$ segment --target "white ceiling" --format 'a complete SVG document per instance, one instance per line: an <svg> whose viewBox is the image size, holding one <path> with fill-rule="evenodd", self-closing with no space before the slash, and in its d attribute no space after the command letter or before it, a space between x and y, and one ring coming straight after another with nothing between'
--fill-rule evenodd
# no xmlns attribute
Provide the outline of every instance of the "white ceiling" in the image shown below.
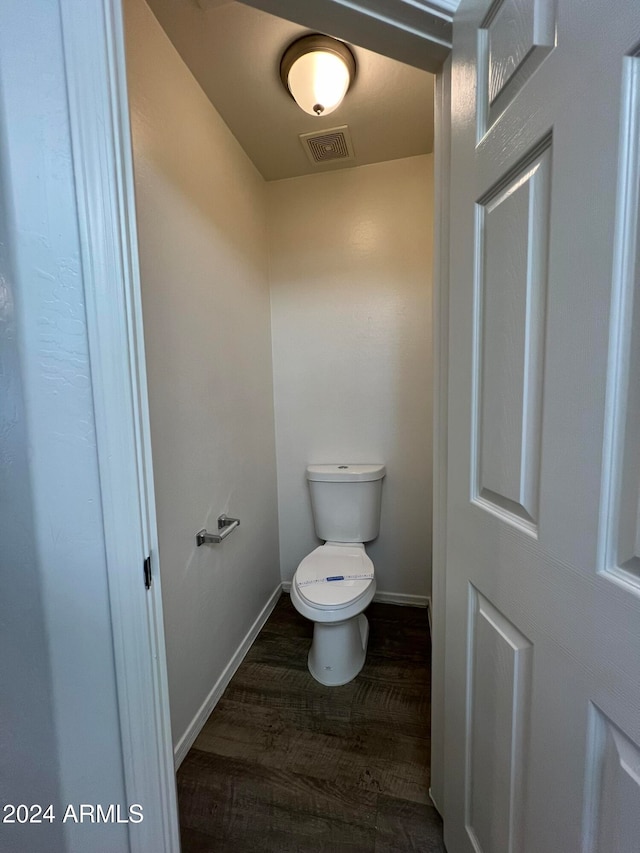
<svg viewBox="0 0 640 853"><path fill-rule="evenodd" d="M329 116L317 118L304 114L283 88L279 75L280 59L287 45L310 30L238 2L215 0L200 5L194 0L148 0L149 5L185 62L238 141L267 181L428 153L433 150L433 75L351 44L357 65L356 80L341 106ZM325 130L347 124L352 137L356 160L311 165L298 138L299 134Z"/></svg>

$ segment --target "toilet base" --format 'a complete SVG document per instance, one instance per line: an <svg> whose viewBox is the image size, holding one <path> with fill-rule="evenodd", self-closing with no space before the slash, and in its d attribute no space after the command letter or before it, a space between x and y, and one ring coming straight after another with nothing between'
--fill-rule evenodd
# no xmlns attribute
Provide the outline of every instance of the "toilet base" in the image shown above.
<svg viewBox="0 0 640 853"><path fill-rule="evenodd" d="M326 686L341 686L351 681L359 674L365 662L369 631L369 625L366 616L362 613L343 622L314 622L314 632L312 644L308 657L308 669L315 680Z"/></svg>

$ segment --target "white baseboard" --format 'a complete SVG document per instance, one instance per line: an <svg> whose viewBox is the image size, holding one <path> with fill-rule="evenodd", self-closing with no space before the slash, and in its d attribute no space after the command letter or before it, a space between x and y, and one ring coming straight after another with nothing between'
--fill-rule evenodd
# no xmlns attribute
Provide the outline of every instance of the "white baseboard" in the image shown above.
<svg viewBox="0 0 640 853"><path fill-rule="evenodd" d="M430 598L426 596L412 595L388 592L378 590L375 595L373 600L379 602L407 606L426 607L430 607ZM282 591L290 594L291 585L291 581L282 581Z"/></svg>
<svg viewBox="0 0 640 853"><path fill-rule="evenodd" d="M386 603L399 605L420 607L424 608L428 606L428 597L421 595L412 595L400 593L396 593L378 590L375 595L373 600L376 602Z"/></svg>
<svg viewBox="0 0 640 853"><path fill-rule="evenodd" d="M438 804L433 795L433 792L431 786L428 790L428 794L431 801L433 805L436 810L440 815L442 818L442 812Z"/></svg>
<svg viewBox="0 0 640 853"><path fill-rule="evenodd" d="M279 584L254 622L226 667L177 744L174 749L174 757L175 769L178 769L218 701L272 612L282 592L282 586Z"/></svg>

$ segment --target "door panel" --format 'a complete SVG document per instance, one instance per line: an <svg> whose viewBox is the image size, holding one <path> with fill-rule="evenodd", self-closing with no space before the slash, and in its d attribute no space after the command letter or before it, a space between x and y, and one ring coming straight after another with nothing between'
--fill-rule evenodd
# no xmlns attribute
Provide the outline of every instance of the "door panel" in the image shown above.
<svg viewBox="0 0 640 853"><path fill-rule="evenodd" d="M471 640L467 670L469 680L467 691L470 697L469 722L468 812L466 820L478 848L484 850L503 850L515 853L521 849L522 823L522 766L526 763L532 658L532 644L479 593L470 587L470 630Z"/></svg>
<svg viewBox="0 0 640 853"><path fill-rule="evenodd" d="M482 138L488 129L555 45L556 31L555 3L548 0L504 0L491 4L478 30L478 92L477 119L478 139Z"/></svg>
<svg viewBox="0 0 640 853"><path fill-rule="evenodd" d="M624 853L640 846L640 750L597 707L591 706L588 775L589 786L585 803L585 853ZM629 839L634 839L637 847L629 848Z"/></svg>
<svg viewBox="0 0 640 853"><path fill-rule="evenodd" d="M540 464L541 398L543 373L545 308L547 280L547 239L549 219L550 146L546 145L508 180L491 189L476 207L475 377L474 395L478 401L473 424L478 456L473 465L476 481L473 491L479 504L535 534L537 530Z"/></svg>
<svg viewBox="0 0 640 853"><path fill-rule="evenodd" d="M449 853L593 853L606 850L640 853L637 817L640 812L640 294L640 59L640 12L636 0L615 0L606 4L570 0L463 0L454 22L452 85L450 346L447 571L445 839Z"/></svg>
<svg viewBox="0 0 640 853"><path fill-rule="evenodd" d="M637 290L640 279L640 58L636 55L625 58L623 65L622 127L628 129L622 141L618 197L619 208L614 269L614 290L612 302L612 341L610 361L610 398L613 415L607 446L610 456L611 476L603 568L622 581L640 588L640 295Z"/></svg>

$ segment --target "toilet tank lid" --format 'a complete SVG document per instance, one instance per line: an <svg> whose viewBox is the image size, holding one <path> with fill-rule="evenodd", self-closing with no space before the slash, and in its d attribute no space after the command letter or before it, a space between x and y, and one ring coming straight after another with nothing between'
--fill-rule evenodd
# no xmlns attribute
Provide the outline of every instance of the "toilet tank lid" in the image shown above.
<svg viewBox="0 0 640 853"><path fill-rule="evenodd" d="M362 482L379 480L385 476L386 470L384 464L351 464L338 463L334 464L309 465L306 470L307 479L311 481L340 482Z"/></svg>

